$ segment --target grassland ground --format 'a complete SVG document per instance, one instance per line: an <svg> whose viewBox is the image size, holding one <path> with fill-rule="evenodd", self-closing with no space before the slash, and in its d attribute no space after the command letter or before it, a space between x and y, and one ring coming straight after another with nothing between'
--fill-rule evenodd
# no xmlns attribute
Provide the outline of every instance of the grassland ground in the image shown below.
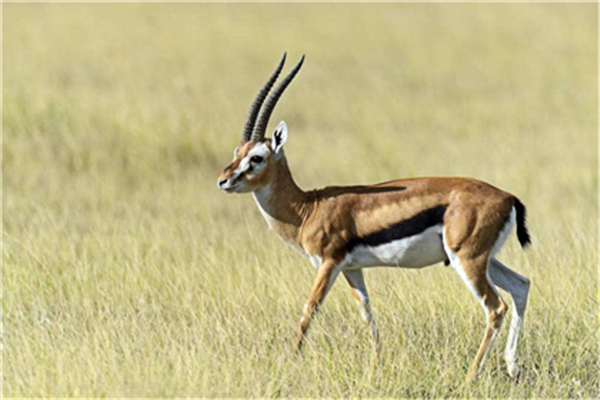
<svg viewBox="0 0 600 400"><path fill-rule="evenodd" d="M598 242L598 3L552 3L244 4L240 3L166 4L2 3L2 396L7 397L151 397L592 398L599 394ZM520 346L521 379L516 383L507 377L501 355L508 324L503 327L479 380L467 385L461 381L483 334L485 315L453 270L439 265L420 271L375 269L365 272L383 345L380 357L373 357L368 334L344 282L337 283L315 322L302 357L292 357L292 346L300 314L315 273L306 261L269 232L250 196L227 196L216 189L216 179L236 146L250 101L285 49L293 60L307 53L306 65L274 112L271 129L283 118L291 129L286 151L295 178L304 189L333 184L373 183L403 177L448 175L477 177L515 194L527 205L533 246L523 253L513 234L498 258L532 280L531 296Z"/></svg>

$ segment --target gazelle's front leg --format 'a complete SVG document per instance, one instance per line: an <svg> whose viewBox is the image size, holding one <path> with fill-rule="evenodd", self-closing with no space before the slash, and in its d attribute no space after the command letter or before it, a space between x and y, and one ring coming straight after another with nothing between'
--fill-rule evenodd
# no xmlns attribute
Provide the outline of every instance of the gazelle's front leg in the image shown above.
<svg viewBox="0 0 600 400"><path fill-rule="evenodd" d="M340 271L338 263L331 260L324 260L320 267L307 302L305 305L303 315L300 322L300 327L296 347L296 353L298 353L302 346L304 338L309 327L311 319L318 310L332 286Z"/></svg>
<svg viewBox="0 0 600 400"><path fill-rule="evenodd" d="M369 324L374 345L376 349L379 348L379 335L373 316L370 305L369 297L367 291L363 271L359 269L355 270L343 271L344 275L350 285L352 294L356 300L364 320Z"/></svg>

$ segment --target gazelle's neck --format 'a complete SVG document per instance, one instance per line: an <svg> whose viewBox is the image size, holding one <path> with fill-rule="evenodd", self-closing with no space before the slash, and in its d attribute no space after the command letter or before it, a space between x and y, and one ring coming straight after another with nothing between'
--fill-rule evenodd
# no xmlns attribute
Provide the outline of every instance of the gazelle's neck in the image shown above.
<svg viewBox="0 0 600 400"><path fill-rule="evenodd" d="M303 222L308 216L310 207L308 203L308 195L298 187L294 181L284 155L282 155L281 159L273 166L267 184L254 192L253 193L254 198L270 228L276 231L284 240L298 243L299 230Z"/></svg>

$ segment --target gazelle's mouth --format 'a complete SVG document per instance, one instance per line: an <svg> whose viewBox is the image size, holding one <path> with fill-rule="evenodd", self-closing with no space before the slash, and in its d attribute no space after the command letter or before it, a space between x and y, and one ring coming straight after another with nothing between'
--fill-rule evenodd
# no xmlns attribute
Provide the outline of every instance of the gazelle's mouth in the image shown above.
<svg viewBox="0 0 600 400"><path fill-rule="evenodd" d="M227 193L232 193L242 185L238 183L227 187L221 187L221 189Z"/></svg>

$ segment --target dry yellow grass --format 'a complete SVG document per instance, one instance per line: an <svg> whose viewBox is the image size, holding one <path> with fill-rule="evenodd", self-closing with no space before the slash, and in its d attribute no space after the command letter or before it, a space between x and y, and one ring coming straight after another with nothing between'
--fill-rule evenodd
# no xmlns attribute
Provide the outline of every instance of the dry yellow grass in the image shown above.
<svg viewBox="0 0 600 400"><path fill-rule="evenodd" d="M598 396L598 4L415 4L3 4L2 231L2 397L156 397L582 398ZM228 196L216 190L216 179L238 141L248 104L285 49L292 61L306 52L307 64L274 113L272 125L284 118L291 130L286 153L298 183L306 189L331 184L368 183L409 176L448 175L477 177L518 195L528 207L533 247L523 254L513 236L499 258L534 282L520 347L522 378L517 384L506 376L502 358L506 324L478 381L464 385L461 380L483 334L484 317L479 305L452 270L439 265L422 271L375 269L366 274L383 342L382 355L373 359L367 331L342 281L336 285L318 317L302 358L291 357L292 342L314 272L307 262L268 232L250 196Z"/></svg>

